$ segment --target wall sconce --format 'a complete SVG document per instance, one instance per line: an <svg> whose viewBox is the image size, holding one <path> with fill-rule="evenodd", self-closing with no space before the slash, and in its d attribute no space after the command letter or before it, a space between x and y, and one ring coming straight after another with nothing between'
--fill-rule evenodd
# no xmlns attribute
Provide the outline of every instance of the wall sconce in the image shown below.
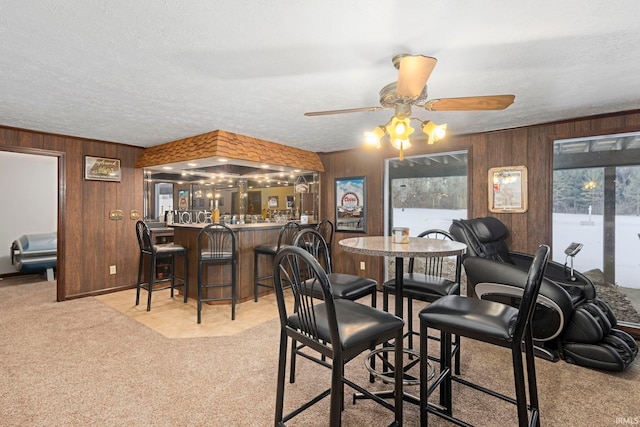
<svg viewBox="0 0 640 427"><path fill-rule="evenodd" d="M391 145L395 148L399 150L399 158L402 162L404 150L411 147L410 136L415 130L410 124L411 120L419 121L422 132L427 136L427 143L431 144L443 138L446 134L447 124L438 125L431 121L425 121L421 123L419 119L407 117L401 118L394 116L384 125L378 126L371 131L364 133L365 141L368 145L377 148L381 148L381 140L388 133Z"/></svg>

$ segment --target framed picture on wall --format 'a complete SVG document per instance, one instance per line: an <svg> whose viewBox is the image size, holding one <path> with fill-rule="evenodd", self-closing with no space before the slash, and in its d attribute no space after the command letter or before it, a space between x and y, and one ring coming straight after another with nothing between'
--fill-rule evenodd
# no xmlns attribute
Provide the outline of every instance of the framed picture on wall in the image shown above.
<svg viewBox="0 0 640 427"><path fill-rule="evenodd" d="M271 208L277 208L279 203L278 196L269 196L268 199L268 207Z"/></svg>
<svg viewBox="0 0 640 427"><path fill-rule="evenodd" d="M335 178L335 203L336 209L335 214L336 232L348 232L363 233L366 231L365 188L365 177L350 177L346 178Z"/></svg>
<svg viewBox="0 0 640 427"><path fill-rule="evenodd" d="M489 194L489 211L496 213L521 213L526 212L528 208L527 191L527 168L524 166L512 166L510 167L498 167L490 169L488 178Z"/></svg>
<svg viewBox="0 0 640 427"><path fill-rule="evenodd" d="M121 182L121 167L119 159L101 158L99 157L85 156L85 174L84 176L85 180L95 180L104 181Z"/></svg>
<svg viewBox="0 0 640 427"><path fill-rule="evenodd" d="M178 193L178 207L180 211L188 210L189 206L189 190L179 190Z"/></svg>
<svg viewBox="0 0 640 427"><path fill-rule="evenodd" d="M288 209L292 209L296 206L294 206L295 200L294 196L286 196L286 208Z"/></svg>

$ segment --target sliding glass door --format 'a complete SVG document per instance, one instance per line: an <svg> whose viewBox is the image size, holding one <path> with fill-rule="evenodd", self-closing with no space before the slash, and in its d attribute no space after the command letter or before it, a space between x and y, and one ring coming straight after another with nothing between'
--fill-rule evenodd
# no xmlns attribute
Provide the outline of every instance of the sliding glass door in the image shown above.
<svg viewBox="0 0 640 427"><path fill-rule="evenodd" d="M563 263L570 269L572 262L575 269L587 274L596 284L598 296L609 303L616 313L618 320L636 327L640 326L640 248L640 134L622 134L597 137L555 141L554 151L553 260ZM573 259L565 253L565 249L573 242L583 244L582 248Z"/></svg>

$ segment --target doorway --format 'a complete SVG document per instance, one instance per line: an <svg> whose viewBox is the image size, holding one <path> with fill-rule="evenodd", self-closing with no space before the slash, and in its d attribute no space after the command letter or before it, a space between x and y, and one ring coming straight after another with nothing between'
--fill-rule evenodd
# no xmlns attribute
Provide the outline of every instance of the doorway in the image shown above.
<svg viewBox="0 0 640 427"><path fill-rule="evenodd" d="M640 262L636 254L640 248L640 133L631 133L559 140L554 141L553 210L553 260L573 267L591 277L597 287L598 296L612 306L619 321L640 327L640 271ZM573 258L565 254L565 249L573 242L583 244L582 249Z"/></svg>
<svg viewBox="0 0 640 427"><path fill-rule="evenodd" d="M51 233L61 235L61 229L58 218L62 204L59 192L59 180L62 175L62 153L45 150L31 149L16 147L0 147L0 178L4 182L12 182L11 186L0 187L0 194L8 203L2 214L2 228L0 228L0 243L5 247L11 247L12 242L23 235ZM13 275L21 273L12 265L10 250L0 255L0 275ZM57 255L57 276L59 275L62 261L59 249ZM58 281L58 301L60 298L60 278L56 277Z"/></svg>

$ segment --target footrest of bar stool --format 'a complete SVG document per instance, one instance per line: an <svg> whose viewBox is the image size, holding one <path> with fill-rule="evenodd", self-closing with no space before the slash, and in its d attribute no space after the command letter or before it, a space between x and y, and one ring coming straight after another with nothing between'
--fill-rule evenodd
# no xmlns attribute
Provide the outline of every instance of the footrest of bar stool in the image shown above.
<svg viewBox="0 0 640 427"><path fill-rule="evenodd" d="M386 383L394 384L394 371L387 369L394 365L388 361L390 354L392 358L396 347L383 347L371 351L364 359L364 363L367 370L375 377L380 379ZM409 374L409 370L413 367L419 368L420 353L414 349L402 348L403 355L408 356L408 363L403 363L403 385L417 385L420 383L419 372L416 376ZM373 367L373 360L377 357L382 365L382 370L378 370ZM428 363L430 369L428 379L432 379L435 374L435 369L429 360Z"/></svg>

